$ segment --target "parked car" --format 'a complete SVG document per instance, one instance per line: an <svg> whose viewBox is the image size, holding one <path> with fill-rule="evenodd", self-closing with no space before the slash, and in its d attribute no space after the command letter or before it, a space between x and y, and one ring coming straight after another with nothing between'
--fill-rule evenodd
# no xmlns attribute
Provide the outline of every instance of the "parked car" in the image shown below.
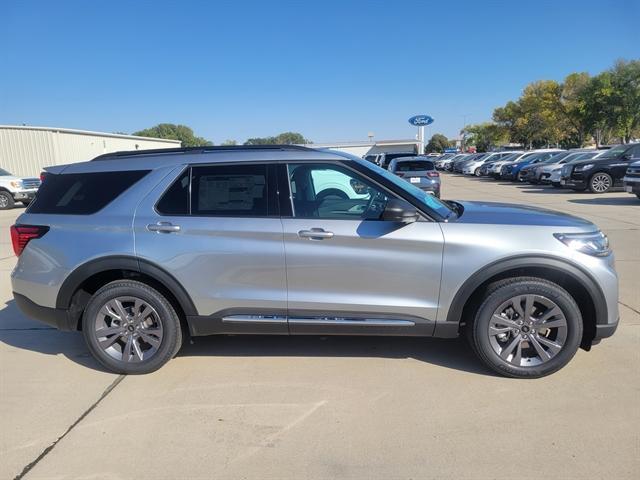
<svg viewBox="0 0 640 480"><path fill-rule="evenodd" d="M470 175L481 176L480 170L482 166L486 163L494 162L506 157L512 153L509 152L489 152L483 156L474 159L466 163L465 164L461 172L466 175Z"/></svg>
<svg viewBox="0 0 640 480"><path fill-rule="evenodd" d="M623 178L630 163L640 160L640 144L627 144L614 147L608 150L596 159L586 160L568 164L563 167L561 173L561 184L566 187L578 191L589 189L592 193L605 193L616 187L621 187L623 183Z"/></svg>
<svg viewBox="0 0 640 480"><path fill-rule="evenodd" d="M416 154L409 152L386 152L379 154L376 161L379 166L385 169L387 169L391 161L395 158L411 156Z"/></svg>
<svg viewBox="0 0 640 480"><path fill-rule="evenodd" d="M11 228L12 243L19 260L10 277L16 305L27 315L64 330L81 330L90 353L108 370L136 375L157 370L177 353L186 337L214 334L353 335L466 336L481 360L490 368L506 376L529 378L551 374L568 363L581 345L585 350L614 333L618 323L618 284L608 240L591 221L534 207L492 203L443 201L367 161L351 155L292 146L186 148L105 154L89 162L52 167L33 203ZM344 184L356 186L350 198L319 197L322 187L315 186L318 171L345 176Z"/></svg>
<svg viewBox="0 0 640 480"><path fill-rule="evenodd" d="M463 169L464 169L465 165L473 161L483 158L487 154L481 153L474 153L455 161L453 165L452 171L456 173L462 173Z"/></svg>
<svg viewBox="0 0 640 480"><path fill-rule="evenodd" d="M430 157L418 156L413 157L401 157L393 159L390 164L388 170L424 191L431 193L440 198L441 184L440 174L436 171L434 163Z"/></svg>
<svg viewBox="0 0 640 480"><path fill-rule="evenodd" d="M603 154L605 150L572 150L566 155L558 155L544 162L537 167L534 174L538 183L545 184L550 184L552 172L557 169L561 170L562 166L567 163L570 163L581 160L594 159Z"/></svg>
<svg viewBox="0 0 640 480"><path fill-rule="evenodd" d="M626 192L635 194L640 200L640 161L631 164L627 170L624 178L623 179L624 188Z"/></svg>
<svg viewBox="0 0 640 480"><path fill-rule="evenodd" d="M548 167L553 167L547 179L542 183L549 183L555 188L562 188L561 181L561 175L562 169L564 165L591 158L596 158L601 155L602 155L603 151L599 150L598 151L587 153L582 154L572 158L568 161L560 165L555 166L551 165Z"/></svg>
<svg viewBox="0 0 640 480"><path fill-rule="evenodd" d="M502 166L509 163L515 162L524 157L533 155L537 152L533 151L525 152L523 150L518 152L513 152L509 155L495 162L492 162L488 168L487 174L495 179L500 179L501 170Z"/></svg>
<svg viewBox="0 0 640 480"><path fill-rule="evenodd" d="M39 178L23 177L16 176L5 170L0 167L0 210L12 209L16 202L28 205L32 201L41 183Z"/></svg>
<svg viewBox="0 0 640 480"><path fill-rule="evenodd" d="M520 171L525 166L539 163L551 157L558 152L563 151L558 149L550 149L543 151L537 151L534 155L521 157L518 161L506 164L501 167L500 178L504 180L519 181L521 180Z"/></svg>
<svg viewBox="0 0 640 480"><path fill-rule="evenodd" d="M453 171L453 167L455 163L456 162L465 158L469 157L469 154L459 154L443 162L443 169L447 171Z"/></svg>
<svg viewBox="0 0 640 480"><path fill-rule="evenodd" d="M528 165L522 167L519 173L519 180L526 183L537 184L539 183L542 170L545 165L556 164L561 162L572 154L570 151L561 151L551 155L547 158L538 162L532 162Z"/></svg>
<svg viewBox="0 0 640 480"><path fill-rule="evenodd" d="M450 159L457 155L452 153L448 153L440 156L436 159L435 159L434 163L437 170L443 170L446 162Z"/></svg>

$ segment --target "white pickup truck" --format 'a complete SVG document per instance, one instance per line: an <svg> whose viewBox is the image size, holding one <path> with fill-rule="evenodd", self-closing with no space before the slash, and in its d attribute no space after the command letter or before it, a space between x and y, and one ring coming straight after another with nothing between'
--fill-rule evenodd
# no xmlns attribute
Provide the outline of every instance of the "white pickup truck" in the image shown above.
<svg viewBox="0 0 640 480"><path fill-rule="evenodd" d="M25 178L15 176L0 167L0 210L12 208L16 202L20 202L27 206L34 197L41 183L40 178Z"/></svg>

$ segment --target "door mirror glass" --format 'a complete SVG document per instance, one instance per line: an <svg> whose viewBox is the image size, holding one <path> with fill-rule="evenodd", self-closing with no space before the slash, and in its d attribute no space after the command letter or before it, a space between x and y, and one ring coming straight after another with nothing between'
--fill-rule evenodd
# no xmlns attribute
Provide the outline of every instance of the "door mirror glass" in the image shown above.
<svg viewBox="0 0 640 480"><path fill-rule="evenodd" d="M382 220L391 222L412 223L418 220L419 216L417 209L406 201L398 199L392 198L388 200L382 216Z"/></svg>

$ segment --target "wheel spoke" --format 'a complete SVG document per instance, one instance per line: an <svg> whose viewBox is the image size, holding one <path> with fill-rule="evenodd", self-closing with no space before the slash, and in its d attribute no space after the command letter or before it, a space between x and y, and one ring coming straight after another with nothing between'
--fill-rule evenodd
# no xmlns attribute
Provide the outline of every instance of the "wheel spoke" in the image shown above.
<svg viewBox="0 0 640 480"><path fill-rule="evenodd" d="M555 306L557 307L551 308L546 312L539 318L536 321L540 323L544 323L545 322L551 318L560 315L562 315L562 312L559 307Z"/></svg>
<svg viewBox="0 0 640 480"><path fill-rule="evenodd" d="M533 295L526 295L525 300L524 318L522 319L525 321L529 321L532 317L533 315L534 297Z"/></svg>
<svg viewBox="0 0 640 480"><path fill-rule="evenodd" d="M521 335L516 335L506 347L504 347L500 353L500 357L506 360L513 351L520 343L521 339Z"/></svg>
<svg viewBox="0 0 640 480"><path fill-rule="evenodd" d="M104 350L105 350L113 345L121 336L119 335L114 335L109 338L105 340L99 342L100 347Z"/></svg>
<svg viewBox="0 0 640 480"><path fill-rule="evenodd" d="M537 339L541 344L548 347L551 352L555 355L556 354L562 349L562 345L561 345L550 340L542 336L538 336Z"/></svg>
<svg viewBox="0 0 640 480"><path fill-rule="evenodd" d="M100 311L101 314L104 315L108 317L114 318L119 320L122 321L123 319L120 315L120 314L113 310L113 309L110 304L111 303L108 303L104 305Z"/></svg>
<svg viewBox="0 0 640 480"><path fill-rule="evenodd" d="M112 335L121 334L123 330L121 326L118 326L114 327L109 327L100 329L96 331L96 334L98 338L100 338L107 337Z"/></svg>
<svg viewBox="0 0 640 480"><path fill-rule="evenodd" d="M157 337L148 334L146 330L140 330L140 335L144 341L148 343L154 347L157 348L160 346L161 342Z"/></svg>
<svg viewBox="0 0 640 480"><path fill-rule="evenodd" d="M519 296L512 299L512 305L514 309L518 315L520 319L524 319L525 315L525 314L522 308L522 302L523 296Z"/></svg>
<svg viewBox="0 0 640 480"><path fill-rule="evenodd" d="M489 326L489 335L493 336L501 334L505 334L511 331L513 329L509 327L497 328L499 327Z"/></svg>
<svg viewBox="0 0 640 480"><path fill-rule="evenodd" d="M141 350L137 339L135 339L132 341L133 349L137 358L141 361L143 360L143 354Z"/></svg>
<svg viewBox="0 0 640 480"><path fill-rule="evenodd" d="M125 344L123 347L122 354L122 361L125 362L129 362L129 360L131 356L131 352L132 344L133 340L131 335L129 335Z"/></svg>
<svg viewBox="0 0 640 480"><path fill-rule="evenodd" d="M494 314L492 317L492 323L512 328L518 328L518 326L516 322L500 315Z"/></svg>
<svg viewBox="0 0 640 480"><path fill-rule="evenodd" d="M538 341L535 335L531 335L530 338L530 342L532 346L533 346L541 360L545 361L551 358L551 356L542 346Z"/></svg>
<svg viewBox="0 0 640 480"><path fill-rule="evenodd" d="M552 320L544 323L538 324L537 327L538 329L543 328L549 329L554 328L566 327L566 321L563 317L558 319Z"/></svg>
<svg viewBox="0 0 640 480"><path fill-rule="evenodd" d="M112 305L112 309L118 314L121 319L125 319L127 316L127 314L121 302L116 298L111 303L110 301L110 305Z"/></svg>

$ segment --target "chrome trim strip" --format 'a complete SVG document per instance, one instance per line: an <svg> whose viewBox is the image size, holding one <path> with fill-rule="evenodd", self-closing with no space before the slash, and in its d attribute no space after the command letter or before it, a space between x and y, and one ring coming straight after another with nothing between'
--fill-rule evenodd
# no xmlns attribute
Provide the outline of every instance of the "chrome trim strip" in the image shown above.
<svg viewBox="0 0 640 480"><path fill-rule="evenodd" d="M222 320L223 322L232 323L258 323L281 324L287 324L287 316L267 315L233 315L231 316L223 317Z"/></svg>
<svg viewBox="0 0 640 480"><path fill-rule="evenodd" d="M320 318L309 317L305 318L289 318L289 323L292 324L317 325L336 325L359 326L393 327L402 326L415 326L415 322L407 320L383 319L369 319L365 318L361 319L353 318Z"/></svg>

